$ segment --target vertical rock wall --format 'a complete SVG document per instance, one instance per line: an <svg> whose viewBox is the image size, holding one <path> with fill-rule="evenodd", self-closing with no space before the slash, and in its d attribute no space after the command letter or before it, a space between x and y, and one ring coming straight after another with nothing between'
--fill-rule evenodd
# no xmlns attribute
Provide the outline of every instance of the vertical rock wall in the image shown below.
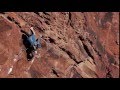
<svg viewBox="0 0 120 90"><path fill-rule="evenodd" d="M118 78L119 76L119 12L4 12L0 14L0 77L13 78ZM31 26L34 27L37 38L42 34L41 42L43 47L39 49L37 54L32 61L27 61L26 55L25 48L22 42L22 33L19 31L22 29L28 32Z"/></svg>

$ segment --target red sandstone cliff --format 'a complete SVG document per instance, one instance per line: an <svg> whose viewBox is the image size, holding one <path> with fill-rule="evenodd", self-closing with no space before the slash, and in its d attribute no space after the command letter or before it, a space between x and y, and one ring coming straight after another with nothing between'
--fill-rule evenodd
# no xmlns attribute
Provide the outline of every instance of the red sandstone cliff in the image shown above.
<svg viewBox="0 0 120 90"><path fill-rule="evenodd" d="M119 78L119 12L2 12L0 15L0 77L3 78L58 78L112 78ZM38 38L40 34L43 36L41 40L42 44L42 48L38 49L38 53L36 57L31 61L27 61L26 57L26 53L24 50L24 46L22 42L22 33L19 31L22 29L28 31L31 26L33 26Z"/></svg>

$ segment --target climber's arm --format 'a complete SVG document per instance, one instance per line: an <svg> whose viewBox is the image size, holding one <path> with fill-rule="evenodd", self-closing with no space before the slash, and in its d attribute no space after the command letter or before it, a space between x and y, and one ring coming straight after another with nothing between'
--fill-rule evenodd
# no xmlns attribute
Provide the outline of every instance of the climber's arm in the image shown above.
<svg viewBox="0 0 120 90"><path fill-rule="evenodd" d="M31 34L32 34L36 35L35 34L33 27L31 27L30 30L31 30Z"/></svg>

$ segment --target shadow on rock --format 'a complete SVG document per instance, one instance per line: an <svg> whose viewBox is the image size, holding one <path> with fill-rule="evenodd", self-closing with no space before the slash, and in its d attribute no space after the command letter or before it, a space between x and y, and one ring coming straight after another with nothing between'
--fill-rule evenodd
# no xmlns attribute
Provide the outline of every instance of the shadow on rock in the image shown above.
<svg viewBox="0 0 120 90"><path fill-rule="evenodd" d="M34 49L32 49L34 48L30 46L30 42L28 40L27 36L23 34L22 35L23 43L26 49L27 57L28 60L30 60L34 57L33 52Z"/></svg>

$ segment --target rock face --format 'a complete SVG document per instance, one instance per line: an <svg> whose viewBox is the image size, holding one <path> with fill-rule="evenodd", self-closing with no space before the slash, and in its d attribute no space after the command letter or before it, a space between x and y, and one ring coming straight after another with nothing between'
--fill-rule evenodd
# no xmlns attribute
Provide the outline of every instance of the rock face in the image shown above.
<svg viewBox="0 0 120 90"><path fill-rule="evenodd" d="M0 15L0 78L118 78L119 76L119 12L2 12ZM42 48L38 49L36 55L31 62L27 60L26 55L25 48L22 41L22 34L20 31L21 29L29 32L30 26L34 27L35 32L37 37L42 36L41 40Z"/></svg>

